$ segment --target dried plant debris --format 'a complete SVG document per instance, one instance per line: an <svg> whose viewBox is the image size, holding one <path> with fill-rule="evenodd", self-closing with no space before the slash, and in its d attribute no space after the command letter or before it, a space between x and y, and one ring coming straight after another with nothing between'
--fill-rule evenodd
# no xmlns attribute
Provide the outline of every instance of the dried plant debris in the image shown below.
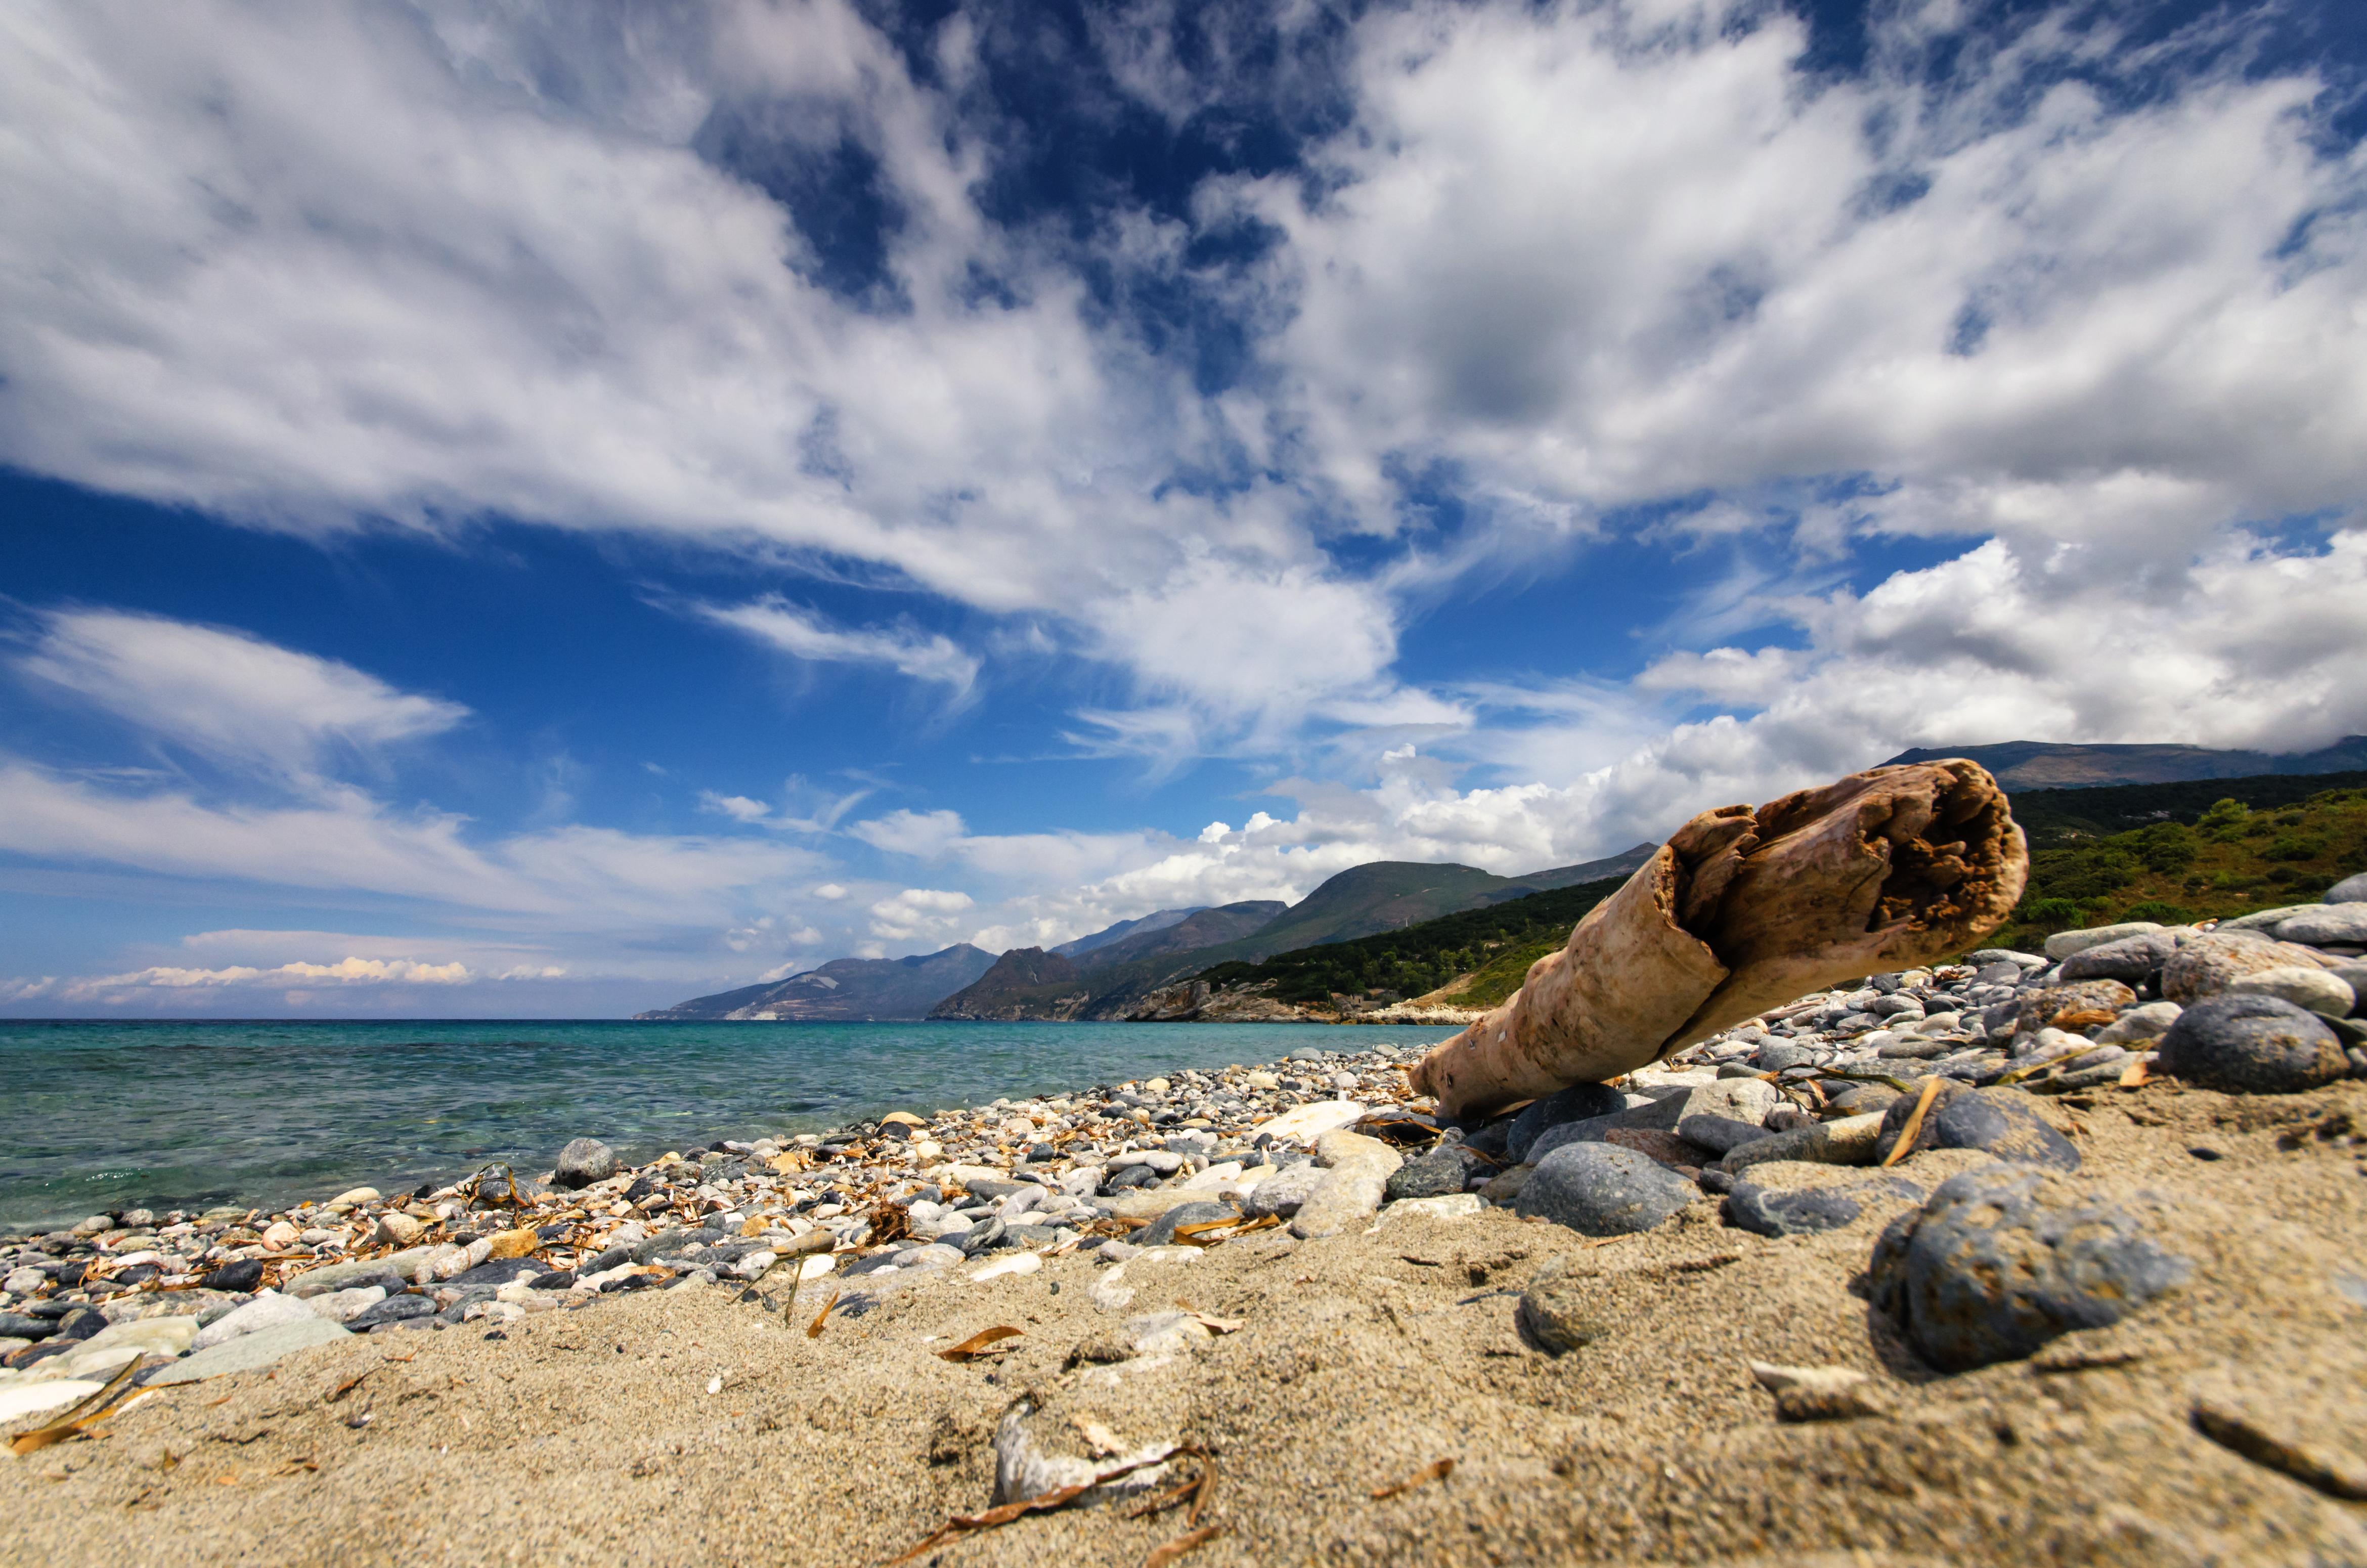
<svg viewBox="0 0 2367 1568"><path fill-rule="evenodd" d="M2196 1399L2191 1415L2196 1429L2214 1441L2255 1463L2275 1471L2329 1496L2350 1502L2367 1501L2367 1458L2323 1444L2316 1444L2272 1430L2271 1422L2232 1400L2206 1395Z"/></svg>
<svg viewBox="0 0 2367 1568"><path fill-rule="evenodd" d="M1374 1488L1368 1495L1374 1500L1381 1500L1400 1495L1430 1483L1448 1479L1455 1468L1457 1460L1451 1457L1444 1457L1400 1480Z"/></svg>
<svg viewBox="0 0 2367 1568"><path fill-rule="evenodd" d="M141 1363L137 1358L122 1366L105 1385L70 1408L64 1415L10 1439L10 1451L19 1457L86 1434L92 1426L105 1416L117 1399L129 1391Z"/></svg>
<svg viewBox="0 0 2367 1568"><path fill-rule="evenodd" d="M942 1358L957 1362L965 1361L985 1355L1001 1353L1010 1348L1007 1341L1024 1335L1024 1331L1014 1326L999 1325L982 1330L956 1345L934 1353Z"/></svg>

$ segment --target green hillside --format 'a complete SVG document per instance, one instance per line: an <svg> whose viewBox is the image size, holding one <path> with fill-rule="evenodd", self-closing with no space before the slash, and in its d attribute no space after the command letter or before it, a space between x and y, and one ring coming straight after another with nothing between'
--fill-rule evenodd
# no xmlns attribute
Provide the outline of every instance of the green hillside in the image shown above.
<svg viewBox="0 0 2367 1568"><path fill-rule="evenodd" d="M2084 839L2101 838L2168 820L2191 826L2218 801L2231 799L2254 811L2293 806L2331 790L2367 788L2367 771L2309 776L2272 775L2150 784L2017 791L2010 793L2011 811L2034 850L2065 846Z"/></svg>
<svg viewBox="0 0 2367 1568"><path fill-rule="evenodd" d="M1622 875L1503 901L1382 933L1285 951L1261 962L1217 963L1200 974L1213 984L1232 989L1274 982L1274 998L1289 1004L1328 1004L1335 994L1404 998L1429 992L1512 950L1547 950L1564 941L1575 921L1625 881Z"/></svg>
<svg viewBox="0 0 2367 1568"><path fill-rule="evenodd" d="M1998 945L2034 949L2055 931L2133 920L2181 924L2307 901L2341 878L2367 869L2367 788L2320 789L2300 801L2256 809L2247 806L2230 786L2260 784L2259 780L2210 781L2221 799L2182 821L2175 805L2144 807L2167 813L2150 825L2096 837L2056 837L2052 846L2033 849L2029 885L2009 925L1991 939ZM2059 793L2141 795L2196 788L2182 784ZM2013 801L2017 819L2022 816L2022 801ZM2298 782L2325 784L2325 776Z"/></svg>

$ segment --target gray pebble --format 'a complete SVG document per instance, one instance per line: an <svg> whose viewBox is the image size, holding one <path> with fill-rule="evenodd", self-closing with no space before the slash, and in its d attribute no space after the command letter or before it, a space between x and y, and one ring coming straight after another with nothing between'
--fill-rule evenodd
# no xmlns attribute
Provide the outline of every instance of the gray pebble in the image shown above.
<svg viewBox="0 0 2367 1568"><path fill-rule="evenodd" d="M1896 1322L1918 1353L1942 1370L1960 1371L2028 1356L2061 1333L2114 1324L2135 1307L2186 1281L2192 1265L2146 1239L2140 1219L2066 1176L2028 1166L1999 1165L1965 1173L1942 1184L1926 1206L1894 1221L1875 1245L1869 1270L1873 1303Z"/></svg>
<svg viewBox="0 0 2367 1568"><path fill-rule="evenodd" d="M2264 994L2223 992L2190 1005L2159 1040L2158 1061L2161 1071L2203 1087L2240 1094L2296 1093L2313 1089L2344 1075L2350 1068L2338 1037L2324 1020L2285 1000Z"/></svg>
<svg viewBox="0 0 2367 1568"><path fill-rule="evenodd" d="M1944 1078L1927 1111L1910 1153L1935 1148L1976 1149L2010 1162L2068 1172L2079 1169L2082 1158L2076 1145L2044 1120L2027 1096L2012 1088L1978 1089ZM1887 1159L1912 1112L1916 1100L1903 1096L1889 1106L1875 1142L1875 1159Z"/></svg>
<svg viewBox="0 0 2367 1568"><path fill-rule="evenodd" d="M1653 1230L1700 1196L1697 1186L1637 1151L1607 1143L1572 1142L1548 1153L1532 1170L1512 1205L1517 1215L1541 1217L1591 1236L1624 1234Z"/></svg>

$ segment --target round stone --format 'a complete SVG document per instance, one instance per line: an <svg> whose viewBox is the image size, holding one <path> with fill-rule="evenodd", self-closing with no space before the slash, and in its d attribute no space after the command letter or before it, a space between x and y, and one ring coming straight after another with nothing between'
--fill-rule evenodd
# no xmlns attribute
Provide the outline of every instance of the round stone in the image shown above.
<svg viewBox="0 0 2367 1568"><path fill-rule="evenodd" d="M580 1137L564 1145L554 1165L553 1185L566 1188L578 1189L614 1176L618 1168L617 1155L608 1146L595 1139Z"/></svg>
<svg viewBox="0 0 2367 1568"><path fill-rule="evenodd" d="M1552 1150L1535 1165L1513 1204L1516 1214L1543 1218L1594 1237L1652 1231L1701 1195L1697 1186L1639 1152L1608 1143L1570 1142Z"/></svg>
<svg viewBox="0 0 2367 1568"><path fill-rule="evenodd" d="M1592 1276L1572 1276L1568 1270L1568 1259L1556 1259L1542 1267L1522 1294L1515 1313L1516 1325L1525 1339L1552 1355L1566 1354L1604 1336L1608 1331L1606 1321L1599 1312Z"/></svg>
<svg viewBox="0 0 2367 1568"><path fill-rule="evenodd" d="M2339 904L2351 903L2367 903L2367 872L2361 872L2346 878L2337 883L2323 895L2322 902L2327 904Z"/></svg>
<svg viewBox="0 0 2367 1568"><path fill-rule="evenodd" d="M1960 1175L1941 1185L1928 1204L1893 1222L1877 1243L1868 1272L1873 1303L1893 1320L1920 1356L1946 1371L1961 1371L2028 1356L2062 1333L2112 1324L2131 1310L2187 1280L2192 1265L2146 1238L2144 1221L2069 1176L2027 1166L1999 1164Z"/></svg>
<svg viewBox="0 0 2367 1568"><path fill-rule="evenodd" d="M1170 1209L1130 1238L1136 1244L1147 1247L1173 1244L1177 1227L1239 1219L1241 1215L1229 1204L1212 1201L1184 1203Z"/></svg>
<svg viewBox="0 0 2367 1568"><path fill-rule="evenodd" d="M1934 1148L1978 1149L2003 1160L2067 1172L2078 1170L2082 1161L2078 1148L2042 1118L2028 1095L2014 1088L1976 1089L1954 1079L1943 1079L1927 1108L1910 1153ZM1921 1096L1901 1096L1887 1107L1874 1145L1876 1161L1887 1158Z"/></svg>
<svg viewBox="0 0 2367 1568"><path fill-rule="evenodd" d="M2243 975L2231 982L2225 994L2263 994L2279 997L2308 1011L2327 1017L2348 1017L2358 1000L2352 987L2338 975L2324 970L2300 966L2283 966Z"/></svg>
<svg viewBox="0 0 2367 1568"><path fill-rule="evenodd" d="M2191 1005L2163 1036L2157 1049L2160 1070L2199 1086L2237 1094L2305 1092L2345 1075L2349 1066L2339 1038L2319 1017L2274 995L2224 993Z"/></svg>
<svg viewBox="0 0 2367 1568"><path fill-rule="evenodd" d="M2307 948L2271 939L2258 933L2220 931L2191 935L2180 943L2178 952L2164 968L2161 983L2162 995L2183 1006L2222 992L2239 976L2285 966L2318 967L2318 956Z"/></svg>
<svg viewBox="0 0 2367 1568"><path fill-rule="evenodd" d="M1514 1164L1525 1160L1537 1138L1551 1128L1573 1121L1614 1114L1626 1108L1625 1096L1603 1084L1581 1083L1554 1092L1523 1108L1512 1119L1504 1150Z"/></svg>
<svg viewBox="0 0 2367 1568"><path fill-rule="evenodd" d="M1465 1191L1471 1171L1478 1166L1478 1161L1461 1143L1442 1143L1419 1158L1402 1165L1388 1176L1385 1190L1385 1201L1447 1196Z"/></svg>

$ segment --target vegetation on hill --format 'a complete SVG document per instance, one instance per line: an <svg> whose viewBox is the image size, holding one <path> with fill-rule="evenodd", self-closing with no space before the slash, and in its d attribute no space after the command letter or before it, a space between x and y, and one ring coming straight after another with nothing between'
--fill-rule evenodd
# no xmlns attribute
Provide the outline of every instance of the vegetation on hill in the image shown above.
<svg viewBox="0 0 2367 1568"><path fill-rule="evenodd" d="M1225 961L1202 971L1200 978L1230 990L1274 982L1273 998L1283 1003L1327 1005L1336 994L1381 1000L1411 996L1431 991L1468 971L1489 966L1512 949L1545 951L1562 943L1578 919L1625 881L1622 875L1507 900L1383 933L1285 951L1259 962Z"/></svg>
<svg viewBox="0 0 2367 1568"><path fill-rule="evenodd" d="M2255 812L2294 806L2330 790L2367 789L2367 771L2315 775L2275 775L2138 785L2014 791L2010 797L2011 811L2034 850L2065 846L2085 839L2101 838L2166 821L2192 826L2219 801L2232 800Z"/></svg>
<svg viewBox="0 0 2367 1568"><path fill-rule="evenodd" d="M2218 781L2222 797L2184 822L2170 814L2148 825L2099 837L2070 837L2033 851L2030 883L2009 925L1993 938L1998 945L2034 949L2055 931L2126 921L2181 924L2307 901L2343 877L2367 869L2367 788L2322 789L2299 801L2254 810L2225 788L2241 781ZM2151 792L2192 789L2186 784L2146 787Z"/></svg>

